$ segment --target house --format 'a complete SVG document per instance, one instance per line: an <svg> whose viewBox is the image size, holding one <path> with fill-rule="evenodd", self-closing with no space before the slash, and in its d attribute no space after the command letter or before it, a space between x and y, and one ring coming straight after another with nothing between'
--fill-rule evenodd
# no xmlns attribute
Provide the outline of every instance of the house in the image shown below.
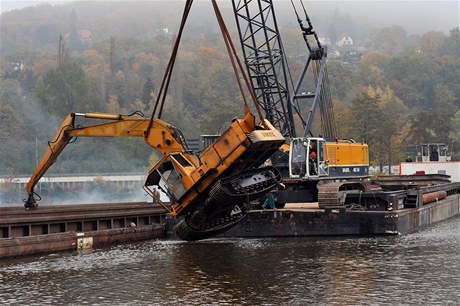
<svg viewBox="0 0 460 306"><path fill-rule="evenodd" d="M81 29L77 30L78 33L81 41L84 43L91 42L92 38L92 34L91 31L84 29Z"/></svg>
<svg viewBox="0 0 460 306"><path fill-rule="evenodd" d="M353 44L353 39L349 36L346 34L344 33L340 35L336 42L336 45L341 47L344 46L352 46Z"/></svg>

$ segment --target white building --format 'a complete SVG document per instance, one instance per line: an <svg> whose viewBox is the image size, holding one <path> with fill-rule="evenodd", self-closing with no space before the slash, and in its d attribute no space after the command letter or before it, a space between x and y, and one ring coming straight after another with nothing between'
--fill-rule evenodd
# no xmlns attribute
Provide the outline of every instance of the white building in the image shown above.
<svg viewBox="0 0 460 306"><path fill-rule="evenodd" d="M353 44L353 39L345 33L340 35L336 42L336 45L341 47L344 46L352 46Z"/></svg>

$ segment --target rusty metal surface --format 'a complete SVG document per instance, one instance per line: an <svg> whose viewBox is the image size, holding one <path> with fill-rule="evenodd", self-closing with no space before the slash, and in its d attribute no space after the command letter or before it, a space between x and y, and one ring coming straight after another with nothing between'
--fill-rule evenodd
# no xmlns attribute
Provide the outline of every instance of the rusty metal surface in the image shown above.
<svg viewBox="0 0 460 306"><path fill-rule="evenodd" d="M131 203L84 204L62 205L46 205L40 206L36 209L26 210L22 206L6 207L0 207L0 226L4 225L31 222L43 222L79 219L85 219L120 216L127 216L135 214L164 214L165 210L158 205L149 204L146 202L135 202Z"/></svg>
<svg viewBox="0 0 460 306"><path fill-rule="evenodd" d="M80 232L111 229L142 225L164 223L165 211L161 206L157 205L149 204L145 202L139 202L135 203L86 204L74 205L44 205L32 210L26 210L22 207L6 207L0 208L0 238L25 237L30 236L51 234L76 231L74 232Z"/></svg>
<svg viewBox="0 0 460 306"><path fill-rule="evenodd" d="M163 238L165 234L165 223L166 216L165 211L161 206L142 202L125 203L79 204L73 205L41 205L38 209L26 210L21 206L0 208L0 257L27 255L85 248L89 248L156 238Z"/></svg>
<svg viewBox="0 0 460 306"><path fill-rule="evenodd" d="M165 234L165 229L164 225L150 225L133 228L125 228L95 231L91 231L83 233L69 232L45 235L39 235L24 237L0 239L0 258L16 256L21 256L62 251L81 250L90 248L94 248L117 244L126 243L137 241L152 239L164 238Z"/></svg>

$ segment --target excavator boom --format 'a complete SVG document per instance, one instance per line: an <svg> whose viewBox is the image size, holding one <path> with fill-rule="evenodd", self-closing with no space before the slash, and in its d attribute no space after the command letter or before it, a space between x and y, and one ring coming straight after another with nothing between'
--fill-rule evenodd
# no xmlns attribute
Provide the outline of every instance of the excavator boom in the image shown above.
<svg viewBox="0 0 460 306"><path fill-rule="evenodd" d="M145 138L145 132L149 124L150 119L125 115L120 115L97 113L71 113L64 119L53 138L49 143L48 147L32 175L26 187L28 198L25 203L25 208L34 208L37 204L34 198L34 187L55 161L70 141L76 137L144 137L145 141L152 147L164 155L170 152L179 152L186 149L181 143L182 141L176 134L174 127L159 119L155 119L151 129L151 133L148 138ZM75 127L75 121L76 117L83 117L93 119L111 120L112 122L83 127Z"/></svg>

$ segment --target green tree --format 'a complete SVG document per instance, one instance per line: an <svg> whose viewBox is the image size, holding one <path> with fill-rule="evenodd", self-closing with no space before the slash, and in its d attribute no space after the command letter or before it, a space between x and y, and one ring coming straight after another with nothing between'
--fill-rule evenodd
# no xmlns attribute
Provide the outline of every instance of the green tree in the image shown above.
<svg viewBox="0 0 460 306"><path fill-rule="evenodd" d="M453 159L458 160L460 160L460 110L456 112L452 118L451 123L452 128L449 137L451 141L449 142L452 144L451 148L452 154Z"/></svg>
<svg viewBox="0 0 460 306"><path fill-rule="evenodd" d="M141 99L145 106L148 106L152 98L152 95L154 91L154 86L152 81L151 78L148 78L143 87L143 89Z"/></svg>
<svg viewBox="0 0 460 306"><path fill-rule="evenodd" d="M419 112L410 116L409 119L408 137L415 146L419 147L421 143L430 142L434 141L436 136L435 128L433 117L431 111L423 110Z"/></svg>
<svg viewBox="0 0 460 306"><path fill-rule="evenodd" d="M396 153L394 144L397 143L397 131L394 122L388 113L383 110L379 95L371 96L368 94L360 94L352 100L352 113L351 120L354 128L351 130L353 138L368 144L369 148L370 162L378 165L382 168L385 164L390 166Z"/></svg>
<svg viewBox="0 0 460 306"><path fill-rule="evenodd" d="M71 112L102 111L104 109L100 97L95 94L95 88L90 83L86 77L82 67L76 63L71 61L67 61L59 64L56 69L51 69L39 82L35 91L37 96L43 103L47 110L51 114L56 114L62 117Z"/></svg>
<svg viewBox="0 0 460 306"><path fill-rule="evenodd" d="M442 55L450 55L455 57L460 58L460 28L458 27L454 27L450 32L450 36L446 37L441 48Z"/></svg>
<svg viewBox="0 0 460 306"><path fill-rule="evenodd" d="M352 121L354 126L353 133L353 138L361 142L368 143L370 146L373 141L379 127L379 121L381 116L377 98L371 97L367 94L361 94L352 100Z"/></svg>
<svg viewBox="0 0 460 306"><path fill-rule="evenodd" d="M408 107L421 108L429 108L434 98L434 89L435 81L438 77L439 66L429 56L422 54L413 54L413 55L402 57L393 57L385 68L385 76L395 93Z"/></svg>
<svg viewBox="0 0 460 306"><path fill-rule="evenodd" d="M374 30L371 36L371 50L382 51L391 54L403 54L406 49L407 33L403 27L395 25L381 29Z"/></svg>

